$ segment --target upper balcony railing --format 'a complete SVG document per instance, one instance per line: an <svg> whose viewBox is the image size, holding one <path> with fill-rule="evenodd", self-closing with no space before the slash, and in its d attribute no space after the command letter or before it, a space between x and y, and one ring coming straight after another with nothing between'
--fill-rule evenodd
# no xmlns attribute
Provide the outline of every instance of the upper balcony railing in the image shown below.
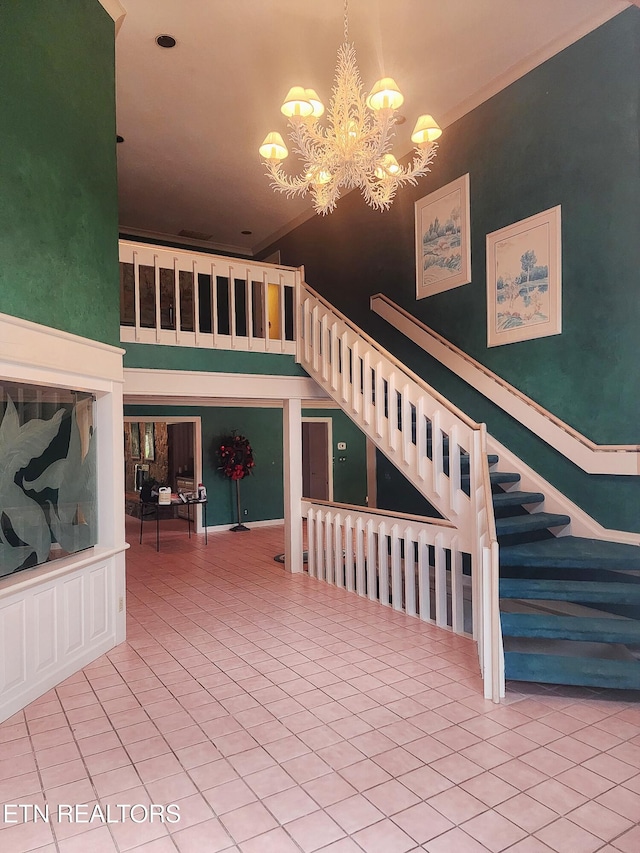
<svg viewBox="0 0 640 853"><path fill-rule="evenodd" d="M299 269L128 241L120 240L120 265L121 342L291 354L296 352L296 322L295 295L300 273Z"/></svg>

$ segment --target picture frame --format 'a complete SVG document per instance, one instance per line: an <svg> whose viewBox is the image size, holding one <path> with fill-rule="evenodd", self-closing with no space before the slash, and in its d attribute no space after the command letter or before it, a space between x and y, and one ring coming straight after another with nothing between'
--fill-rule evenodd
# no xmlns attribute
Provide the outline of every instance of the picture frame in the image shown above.
<svg viewBox="0 0 640 853"><path fill-rule="evenodd" d="M141 459L140 450L140 425L136 422L129 423L130 453L132 459Z"/></svg>
<svg viewBox="0 0 640 853"><path fill-rule="evenodd" d="M558 205L491 233L486 236L487 258L487 346L492 347L560 334L562 330L561 287L561 206Z"/></svg>
<svg viewBox="0 0 640 853"><path fill-rule="evenodd" d="M145 422L144 443L144 461L155 461L155 447L154 422Z"/></svg>
<svg viewBox="0 0 640 853"><path fill-rule="evenodd" d="M469 191L469 175L468 173L415 202L416 298L422 299L471 282L470 200Z"/></svg>

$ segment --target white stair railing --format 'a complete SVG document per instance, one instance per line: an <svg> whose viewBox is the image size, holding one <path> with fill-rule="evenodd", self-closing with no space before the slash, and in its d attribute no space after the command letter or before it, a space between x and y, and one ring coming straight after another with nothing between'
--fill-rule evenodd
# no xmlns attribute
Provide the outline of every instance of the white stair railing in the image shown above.
<svg viewBox="0 0 640 853"><path fill-rule="evenodd" d="M296 286L300 279L300 269L256 262L239 258L227 257L120 240L121 338L122 343L141 343L203 348L291 354L296 353L295 302Z"/></svg>
<svg viewBox="0 0 640 853"><path fill-rule="evenodd" d="M471 578L464 574L464 566L469 565L470 555L461 547L459 534L454 525L446 521L323 501L303 501L303 514L307 520L308 560L309 575L426 621L431 621L441 627L449 627L456 633L471 633Z"/></svg>
<svg viewBox="0 0 640 853"><path fill-rule="evenodd" d="M497 701L504 692L503 662L498 604L498 552L486 450L486 433L483 426L474 422L406 367L304 283L299 287L299 333L297 341L297 360L358 426L455 529L455 554L470 554L472 586L473 635L477 642L485 695ZM451 621L453 630L463 632L457 617Z"/></svg>

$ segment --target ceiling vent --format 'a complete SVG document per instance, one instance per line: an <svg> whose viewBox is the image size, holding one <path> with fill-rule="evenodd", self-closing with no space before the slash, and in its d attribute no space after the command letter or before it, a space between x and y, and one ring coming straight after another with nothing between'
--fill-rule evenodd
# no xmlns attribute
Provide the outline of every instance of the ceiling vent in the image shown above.
<svg viewBox="0 0 640 853"><path fill-rule="evenodd" d="M189 230L181 230L178 234L178 236L200 241L210 241L213 235L201 232Z"/></svg>

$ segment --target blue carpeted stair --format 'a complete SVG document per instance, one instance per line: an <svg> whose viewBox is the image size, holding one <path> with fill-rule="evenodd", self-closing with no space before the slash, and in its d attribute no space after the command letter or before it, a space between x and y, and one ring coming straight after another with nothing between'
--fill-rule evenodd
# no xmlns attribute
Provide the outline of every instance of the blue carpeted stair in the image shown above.
<svg viewBox="0 0 640 853"><path fill-rule="evenodd" d="M555 536L571 522L568 515L543 512L544 495L539 492L518 491L519 474L492 469L491 476L497 535L500 547L500 605L505 657L505 673L508 680L635 689L640 689L640 547L572 536ZM490 457L490 465L496 465L496 457Z"/></svg>

